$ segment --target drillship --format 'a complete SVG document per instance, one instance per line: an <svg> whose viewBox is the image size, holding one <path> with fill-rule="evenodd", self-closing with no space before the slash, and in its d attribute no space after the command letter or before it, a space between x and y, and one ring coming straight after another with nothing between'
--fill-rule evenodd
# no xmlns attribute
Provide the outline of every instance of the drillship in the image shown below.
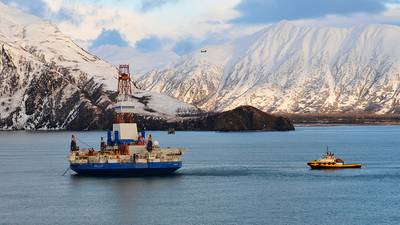
<svg viewBox="0 0 400 225"><path fill-rule="evenodd" d="M127 176L163 175L170 174L182 167L182 158L183 148L161 148L157 141L153 141L152 136L146 134L144 130L138 131L137 125L134 121L134 105L131 99L132 94L131 87L131 80L129 70L129 65L120 65L118 77L118 93L117 102L114 106L114 122L112 130L107 132L107 141L101 141L100 150L90 149L79 149L76 143L76 137L72 135L71 146L71 151L69 156L70 168L77 173L83 175L98 175L103 176L107 175L118 176L118 175Z"/></svg>

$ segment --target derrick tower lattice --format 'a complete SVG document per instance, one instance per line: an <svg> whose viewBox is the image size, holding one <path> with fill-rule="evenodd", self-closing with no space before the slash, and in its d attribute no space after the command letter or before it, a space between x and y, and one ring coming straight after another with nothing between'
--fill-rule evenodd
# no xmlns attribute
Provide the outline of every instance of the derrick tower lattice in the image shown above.
<svg viewBox="0 0 400 225"><path fill-rule="evenodd" d="M118 86L117 93L118 91L117 104L115 108L114 108L116 112L115 117L115 122L118 123L133 123L133 110L134 108L131 96L132 96L132 88L131 83L132 83L130 75L130 69L128 64L121 64L123 65L119 65L118 82Z"/></svg>
<svg viewBox="0 0 400 225"><path fill-rule="evenodd" d="M129 65L127 64L122 64L124 65L119 65L118 84L118 96L123 98L125 101L129 100L129 99L132 94L131 80L130 73Z"/></svg>

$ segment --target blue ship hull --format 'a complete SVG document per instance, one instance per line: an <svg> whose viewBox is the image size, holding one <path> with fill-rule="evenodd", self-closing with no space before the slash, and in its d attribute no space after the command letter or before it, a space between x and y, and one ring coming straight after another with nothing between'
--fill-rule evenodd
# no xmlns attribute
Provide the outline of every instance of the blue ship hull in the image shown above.
<svg viewBox="0 0 400 225"><path fill-rule="evenodd" d="M182 167L182 162L152 162L150 163L94 163L74 164L70 164L70 168L78 174L80 175L101 176L148 176L167 175L172 173Z"/></svg>

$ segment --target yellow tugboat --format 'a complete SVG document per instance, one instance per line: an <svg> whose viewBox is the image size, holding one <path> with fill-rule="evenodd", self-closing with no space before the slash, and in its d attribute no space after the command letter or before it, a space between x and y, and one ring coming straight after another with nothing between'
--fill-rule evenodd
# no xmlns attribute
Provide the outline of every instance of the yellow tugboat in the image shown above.
<svg viewBox="0 0 400 225"><path fill-rule="evenodd" d="M343 160L334 156L334 153L327 151L325 155L324 155L318 160L313 160L308 162L307 165L311 167L311 169L332 169L357 168L361 168L362 165L360 164L345 164Z"/></svg>

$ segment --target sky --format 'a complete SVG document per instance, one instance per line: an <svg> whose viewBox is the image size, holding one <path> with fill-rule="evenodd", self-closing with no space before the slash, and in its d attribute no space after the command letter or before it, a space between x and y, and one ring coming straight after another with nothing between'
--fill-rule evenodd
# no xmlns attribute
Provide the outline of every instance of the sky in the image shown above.
<svg viewBox="0 0 400 225"><path fill-rule="evenodd" d="M89 50L94 50L109 45L115 46L119 48L130 48L138 52L147 53L163 51L173 52L178 55L184 55L205 45L221 43L229 39L254 32L272 23L276 23L283 20L304 22L319 26L348 26L372 23L380 23L400 25L400 0L28 0L0 0L6 4L47 20L58 26L61 31L69 36L83 47Z"/></svg>

